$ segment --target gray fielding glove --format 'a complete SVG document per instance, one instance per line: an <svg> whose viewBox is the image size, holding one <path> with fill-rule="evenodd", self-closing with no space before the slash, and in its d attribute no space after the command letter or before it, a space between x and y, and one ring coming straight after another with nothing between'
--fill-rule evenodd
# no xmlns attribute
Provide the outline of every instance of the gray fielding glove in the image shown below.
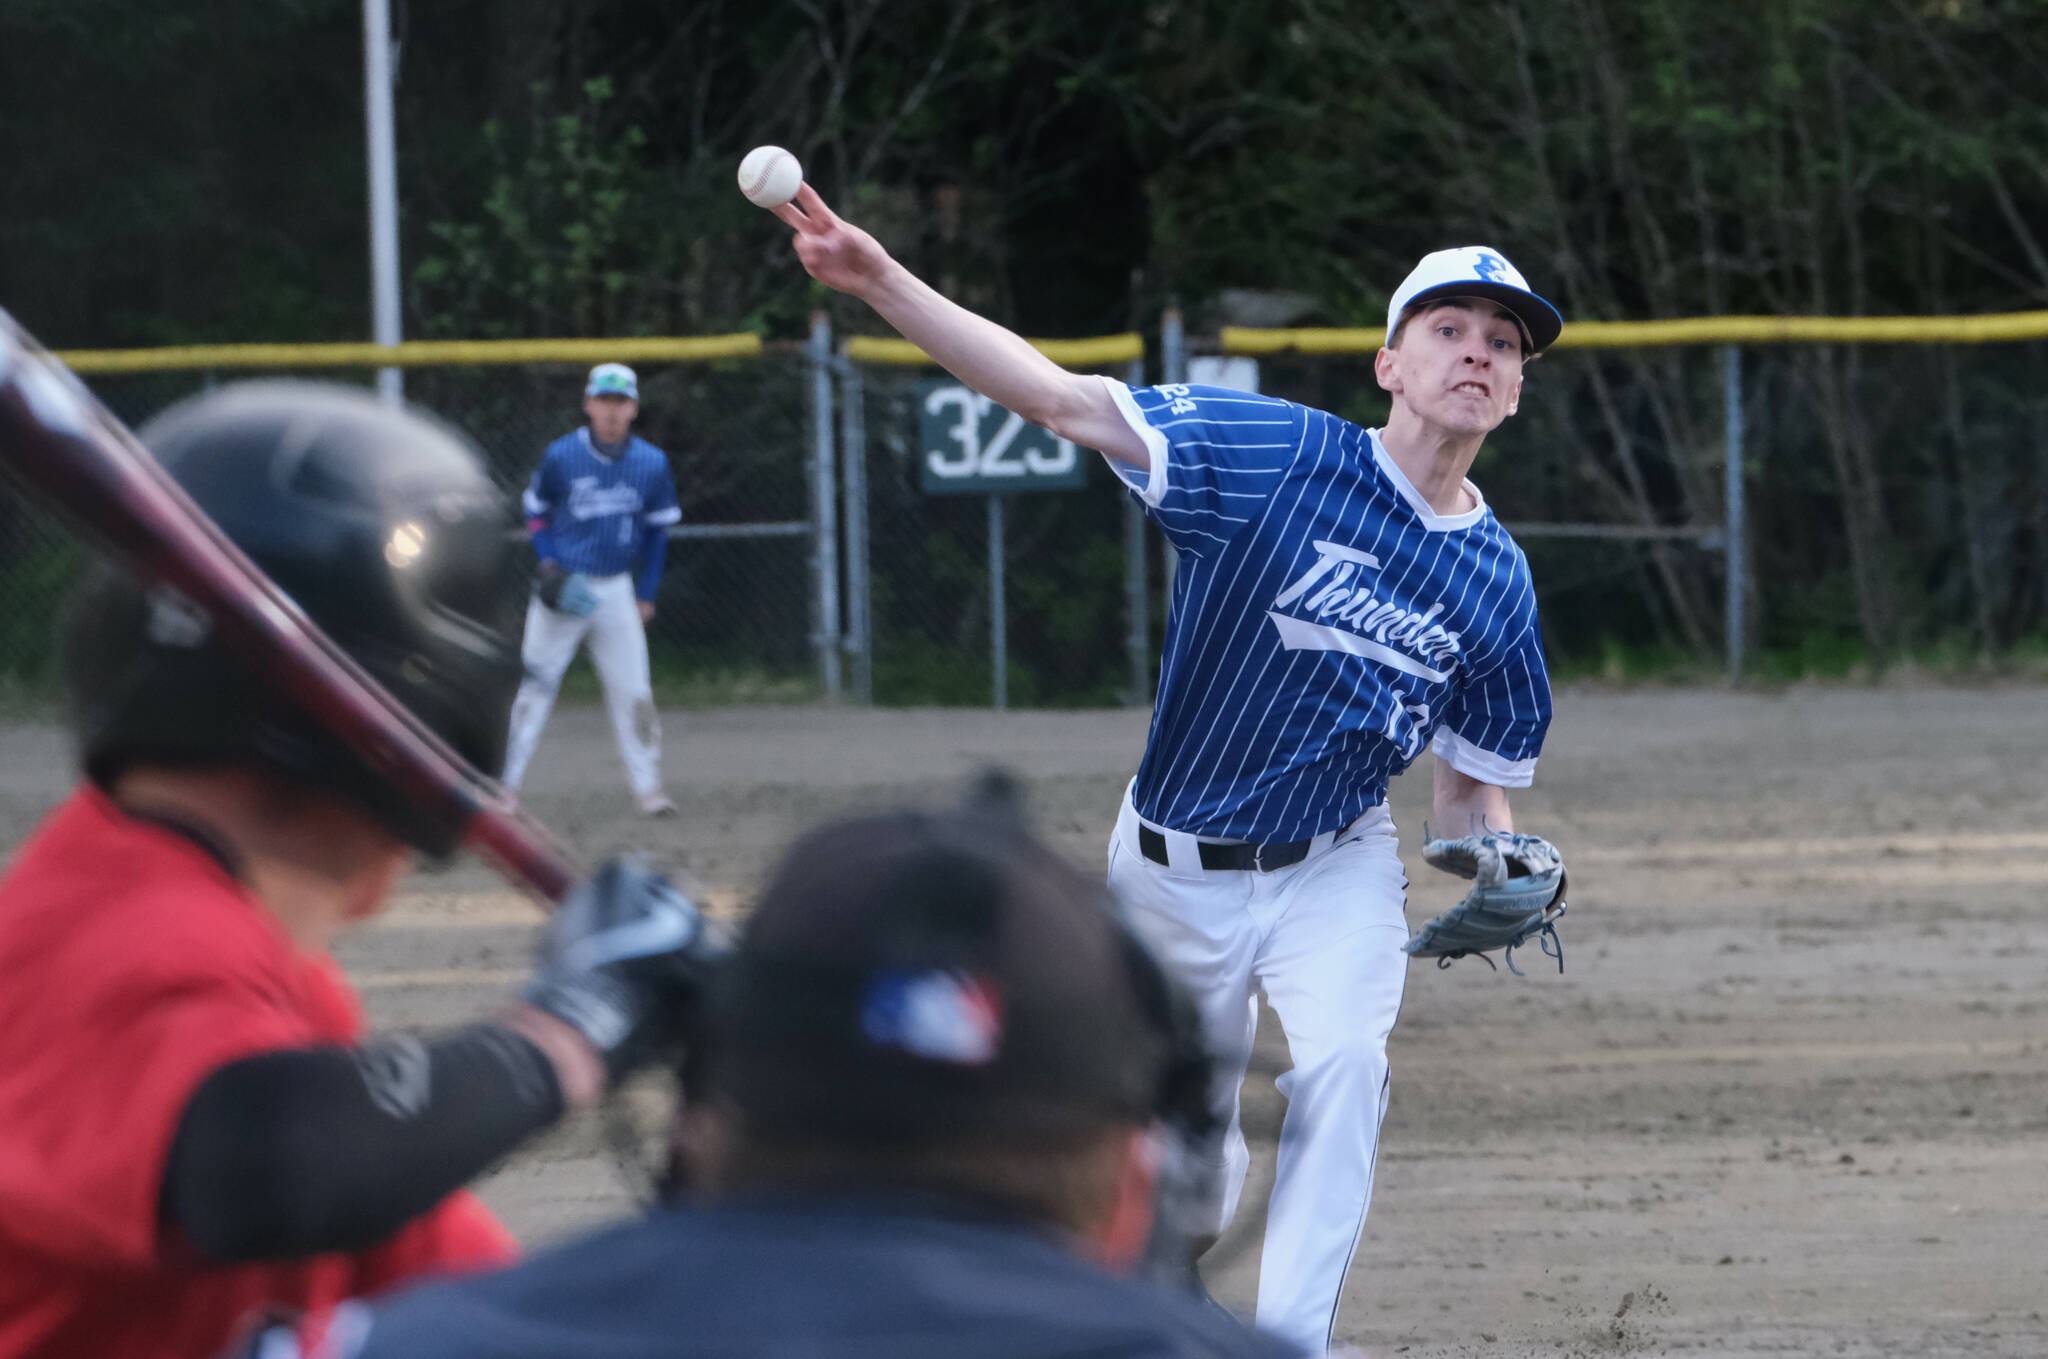
<svg viewBox="0 0 2048 1359"><path fill-rule="evenodd" d="M1412 956L1437 958L1439 968L1462 956L1477 955L1493 967L1486 953L1499 948L1510 971L1522 976L1512 959L1513 949L1534 936L1545 955L1556 958L1561 973L1564 959L1554 923L1566 911L1566 875L1560 852L1547 841L1532 835L1489 832L1456 840L1426 839L1423 853L1429 865L1474 881L1473 890L1453 908L1426 923L1403 948Z"/></svg>
<svg viewBox="0 0 2048 1359"><path fill-rule="evenodd" d="M687 898L643 859L629 857L611 860L566 896L548 926L537 967L520 996L528 1004L556 1017L581 1033L601 1055L612 1080L661 1057L680 1042L710 973L730 947L724 930L704 918Z"/></svg>

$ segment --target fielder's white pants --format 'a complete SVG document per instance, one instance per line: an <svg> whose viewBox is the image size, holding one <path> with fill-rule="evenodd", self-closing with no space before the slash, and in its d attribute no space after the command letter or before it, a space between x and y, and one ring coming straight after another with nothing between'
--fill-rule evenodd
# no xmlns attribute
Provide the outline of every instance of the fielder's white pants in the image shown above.
<svg viewBox="0 0 2048 1359"><path fill-rule="evenodd" d="M580 618L562 614L532 598L527 612L522 652L526 674L512 707L503 782L514 791L519 787L556 698L562 678L586 636L630 786L638 796L659 792L660 728L652 694L646 639L630 574L589 579L597 602L591 614Z"/></svg>
<svg viewBox="0 0 2048 1359"><path fill-rule="evenodd" d="M1340 1292L1361 1234L1372 1190L1379 1133L1389 1094L1386 1044L1402 1000L1407 971L1404 873L1390 815L1382 804L1341 833L1320 836L1303 862L1272 872L1203 870L1194 836L1154 826L1166 841L1170 866L1143 857L1137 836L1142 823L1127 796L1109 850L1109 880L1139 931L1196 995L1218 1063L1214 1098L1226 1129L1206 1158L1213 1171L1212 1228L1220 1233L1236 1212L1250 1161L1239 1117L1240 1087L1252 1049L1260 988L1284 1029L1293 1068L1276 1080L1287 1103L1265 1233L1256 1319L1260 1326L1320 1356L1331 1342Z"/></svg>

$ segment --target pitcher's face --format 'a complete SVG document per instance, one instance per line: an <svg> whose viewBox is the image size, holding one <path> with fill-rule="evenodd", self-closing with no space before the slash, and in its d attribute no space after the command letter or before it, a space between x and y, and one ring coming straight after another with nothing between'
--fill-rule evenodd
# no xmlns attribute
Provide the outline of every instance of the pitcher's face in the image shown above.
<svg viewBox="0 0 2048 1359"><path fill-rule="evenodd" d="M1483 299L1452 297L1435 302L1410 315L1400 329L1397 346L1380 349L1374 368L1380 385L1425 422L1454 433L1485 435L1517 411L1522 384L1524 345L1521 328L1510 311Z"/></svg>

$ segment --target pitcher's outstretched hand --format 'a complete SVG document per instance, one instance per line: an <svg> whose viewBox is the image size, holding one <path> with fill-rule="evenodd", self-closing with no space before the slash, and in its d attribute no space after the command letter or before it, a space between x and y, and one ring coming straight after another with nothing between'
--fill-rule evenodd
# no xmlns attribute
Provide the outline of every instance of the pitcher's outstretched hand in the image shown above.
<svg viewBox="0 0 2048 1359"><path fill-rule="evenodd" d="M869 233L840 219L808 183L801 186L795 199L770 210L795 230L794 244L800 260L812 277L838 291L864 298L893 264L891 257Z"/></svg>

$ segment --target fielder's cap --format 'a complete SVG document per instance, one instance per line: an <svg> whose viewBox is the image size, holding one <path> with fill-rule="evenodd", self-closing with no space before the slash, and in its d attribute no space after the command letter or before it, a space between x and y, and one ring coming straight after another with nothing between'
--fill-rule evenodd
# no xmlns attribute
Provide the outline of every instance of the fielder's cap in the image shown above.
<svg viewBox="0 0 2048 1359"><path fill-rule="evenodd" d="M638 401L637 375L631 368L619 363L605 363L591 369L585 391L586 396L614 395Z"/></svg>
<svg viewBox="0 0 2048 1359"><path fill-rule="evenodd" d="M709 995L699 1050L703 1088L731 1100L751 1123L768 1130L833 1142L880 1146L950 1140L1032 1141L1115 1122L1148 1123L1157 1111L1171 1043L1154 1013L1106 889L1027 834L1015 814L972 800L955 812L870 815L829 825L804 836L784 857Z"/></svg>
<svg viewBox="0 0 2048 1359"><path fill-rule="evenodd" d="M1417 305L1446 297L1471 296L1495 301L1511 312L1521 324L1529 357L1541 353L1556 341L1564 325L1560 312L1549 302L1531 290L1522 274L1500 253L1484 246L1466 246L1437 251L1425 256L1395 291L1388 308L1387 334L1391 340L1404 314Z"/></svg>

